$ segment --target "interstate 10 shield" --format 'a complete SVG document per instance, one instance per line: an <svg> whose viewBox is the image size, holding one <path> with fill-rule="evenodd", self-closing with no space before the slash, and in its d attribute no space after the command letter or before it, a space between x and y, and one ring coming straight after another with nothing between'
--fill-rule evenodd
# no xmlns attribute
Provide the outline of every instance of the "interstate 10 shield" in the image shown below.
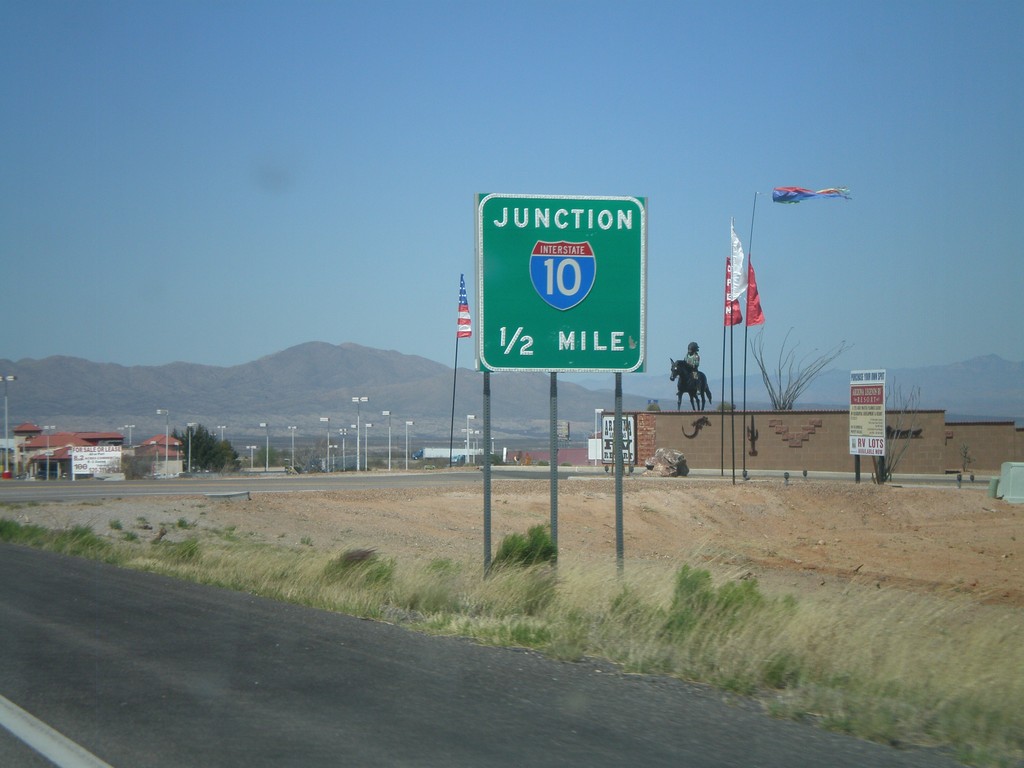
<svg viewBox="0 0 1024 768"><path fill-rule="evenodd" d="M535 244L530 261L530 273L534 287L543 300L555 309L568 310L577 305L586 298L594 284L596 267L593 251L589 243L549 242L539 241Z"/></svg>

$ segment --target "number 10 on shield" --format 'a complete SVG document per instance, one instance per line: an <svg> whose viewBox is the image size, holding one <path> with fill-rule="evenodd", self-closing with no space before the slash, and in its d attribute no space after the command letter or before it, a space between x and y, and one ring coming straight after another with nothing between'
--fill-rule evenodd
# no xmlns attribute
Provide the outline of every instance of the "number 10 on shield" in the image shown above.
<svg viewBox="0 0 1024 768"><path fill-rule="evenodd" d="M596 262L592 246L587 242L553 242L537 241L531 254L530 265L531 280L538 295L550 306L559 310L568 310L578 305L586 298L594 284L596 275Z"/></svg>

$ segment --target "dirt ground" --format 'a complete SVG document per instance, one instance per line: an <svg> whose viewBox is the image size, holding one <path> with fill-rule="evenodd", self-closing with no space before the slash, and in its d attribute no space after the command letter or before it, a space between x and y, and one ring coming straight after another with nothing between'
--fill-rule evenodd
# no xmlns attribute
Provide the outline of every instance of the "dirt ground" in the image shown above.
<svg viewBox="0 0 1024 768"><path fill-rule="evenodd" d="M983 487L905 487L834 481L764 479L733 485L729 480L632 476L624 479L624 561L692 562L693 557L723 564L766 585L796 591L819 590L853 581L932 592L966 593L985 603L1024 607L1024 507L988 497ZM237 537L261 542L338 551L371 547L384 556L429 560L440 557L483 564L483 489L447 488L330 492L261 493L256 483L249 499L193 496L112 499L104 502L38 504L4 511L1 515L54 528L86 523L97 533L117 538L133 531L142 542L161 536L169 540L234 532ZM558 538L561 559L615 562L615 499L613 479L595 474L558 482ZM492 488L492 551L496 551L503 536L550 520L550 487L547 480L496 481Z"/></svg>

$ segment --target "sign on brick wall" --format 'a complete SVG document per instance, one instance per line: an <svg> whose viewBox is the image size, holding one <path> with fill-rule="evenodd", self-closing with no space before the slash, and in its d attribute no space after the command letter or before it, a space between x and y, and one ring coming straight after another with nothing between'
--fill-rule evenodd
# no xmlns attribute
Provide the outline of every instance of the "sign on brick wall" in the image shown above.
<svg viewBox="0 0 1024 768"><path fill-rule="evenodd" d="M621 416L623 449L623 463L627 465L633 465L637 464L636 449L636 417L631 414ZM615 459L614 446L614 415L602 415L602 463L607 464L614 464Z"/></svg>
<svg viewBox="0 0 1024 768"><path fill-rule="evenodd" d="M885 369L880 370L869 370L851 371L850 390L849 429L850 455L885 456Z"/></svg>

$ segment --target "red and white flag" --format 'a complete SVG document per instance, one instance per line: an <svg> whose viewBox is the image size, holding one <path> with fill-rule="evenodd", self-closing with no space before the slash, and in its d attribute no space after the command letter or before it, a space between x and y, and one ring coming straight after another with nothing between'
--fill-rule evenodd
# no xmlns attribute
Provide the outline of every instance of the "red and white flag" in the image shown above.
<svg viewBox="0 0 1024 768"><path fill-rule="evenodd" d="M472 334L471 318L469 308L464 275L463 273L460 277L460 286L458 310L457 331L457 338L470 338Z"/></svg>

